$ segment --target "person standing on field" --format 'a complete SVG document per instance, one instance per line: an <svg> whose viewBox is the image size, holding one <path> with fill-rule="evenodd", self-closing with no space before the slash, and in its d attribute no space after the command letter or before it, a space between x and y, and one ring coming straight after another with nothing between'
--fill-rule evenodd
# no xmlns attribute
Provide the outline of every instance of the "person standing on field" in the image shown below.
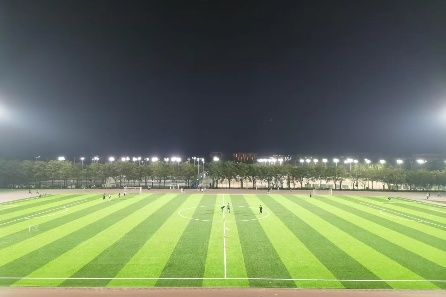
<svg viewBox="0 0 446 297"><path fill-rule="evenodd" d="M263 212L263 208L261 204L259 207L259 213L262 214Z"/></svg>
<svg viewBox="0 0 446 297"><path fill-rule="evenodd" d="M228 202L227 207L227 212L230 213L231 212L230 208L230 204Z"/></svg>

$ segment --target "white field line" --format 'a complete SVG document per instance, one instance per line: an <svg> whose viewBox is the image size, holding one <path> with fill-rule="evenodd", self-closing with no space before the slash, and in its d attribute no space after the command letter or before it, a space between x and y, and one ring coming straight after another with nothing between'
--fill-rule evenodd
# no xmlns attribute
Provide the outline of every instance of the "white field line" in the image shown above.
<svg viewBox="0 0 446 297"><path fill-rule="evenodd" d="M5 222L0 224L0 226L1 226L13 223L18 221L22 221L27 220L34 218L45 217L54 215L59 214L62 212L56 210L62 210L63 212L67 211L67 207L74 206L82 203L90 199L86 198L84 199L61 206L53 208L48 209L48 210L35 213L31 215L8 221ZM49 215L44 215L47 213L53 212L54 211L58 211L53 214Z"/></svg>
<svg viewBox="0 0 446 297"><path fill-rule="evenodd" d="M245 277L225 277L227 278L219 277L150 277L25 277L3 276L0 280L255 280L278 281L295 281L338 282L433 282L446 283L445 279L441 280L419 279L336 279L314 278L280 278L258 277L247 278Z"/></svg>
<svg viewBox="0 0 446 297"><path fill-rule="evenodd" d="M403 217L409 220L421 223L423 223L438 227L445 229L446 229L446 225L441 224L437 223L432 223L432 222L416 218L397 211L391 210L384 208L380 207L376 205L360 201L358 201L359 203L375 209L377 209L383 212L387 212L397 216Z"/></svg>
<svg viewBox="0 0 446 297"><path fill-rule="evenodd" d="M224 267L224 277L226 280L227 276L227 260L226 243L226 227L225 212L223 212L223 249ZM225 205L225 197L223 193L223 205Z"/></svg>

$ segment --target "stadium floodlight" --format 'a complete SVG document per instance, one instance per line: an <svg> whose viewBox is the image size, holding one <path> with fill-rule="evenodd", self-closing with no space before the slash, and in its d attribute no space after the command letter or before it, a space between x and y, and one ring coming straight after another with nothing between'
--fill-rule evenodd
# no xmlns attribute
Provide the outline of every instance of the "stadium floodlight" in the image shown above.
<svg viewBox="0 0 446 297"><path fill-rule="evenodd" d="M425 164L427 161L423 159L417 159L416 162L420 165Z"/></svg>
<svg viewBox="0 0 446 297"><path fill-rule="evenodd" d="M100 158L98 157L100 156L95 156L91 159L93 160L91 161L98 162Z"/></svg>
<svg viewBox="0 0 446 297"><path fill-rule="evenodd" d="M304 163L306 161L303 159L299 159L300 164L301 163Z"/></svg>
<svg viewBox="0 0 446 297"><path fill-rule="evenodd" d="M386 160L382 159L381 160L380 158L379 163L382 165L386 164Z"/></svg>
<svg viewBox="0 0 446 297"><path fill-rule="evenodd" d="M319 160L315 158L314 160L313 158L313 161L316 165L319 161Z"/></svg>
<svg viewBox="0 0 446 297"><path fill-rule="evenodd" d="M127 158L125 157L121 157L121 161L124 162L128 161L127 160Z"/></svg>
<svg viewBox="0 0 446 297"><path fill-rule="evenodd" d="M213 161L216 162L220 161L220 158L217 156L213 156Z"/></svg>
<svg viewBox="0 0 446 297"><path fill-rule="evenodd" d="M353 161L354 164L358 164L359 161L356 159L354 160Z"/></svg>
<svg viewBox="0 0 446 297"><path fill-rule="evenodd" d="M396 162L399 166L400 165L404 163L405 162L401 159L397 159Z"/></svg>
<svg viewBox="0 0 446 297"><path fill-rule="evenodd" d="M114 162L115 161L115 157L111 156L108 158L109 163L110 162Z"/></svg>
<svg viewBox="0 0 446 297"><path fill-rule="evenodd" d="M83 161L85 160L85 157L80 157L80 160Z"/></svg>
<svg viewBox="0 0 446 297"><path fill-rule="evenodd" d="M138 159L136 160L141 161L142 159L142 157L140 156L136 158Z"/></svg>
<svg viewBox="0 0 446 297"><path fill-rule="evenodd" d="M348 158L344 160L344 164L351 164L354 160L352 158Z"/></svg>
<svg viewBox="0 0 446 297"><path fill-rule="evenodd" d="M283 163L284 159L282 158L278 158L278 161L280 164Z"/></svg>
<svg viewBox="0 0 446 297"><path fill-rule="evenodd" d="M137 157L132 157L132 161L135 162L137 161Z"/></svg>
<svg viewBox="0 0 446 297"><path fill-rule="evenodd" d="M333 161L335 164L339 163L340 160L338 158L334 158Z"/></svg>
<svg viewBox="0 0 446 297"><path fill-rule="evenodd" d="M164 158L164 160L165 162L169 162L169 158Z"/></svg>
<svg viewBox="0 0 446 297"><path fill-rule="evenodd" d="M308 158L304 161L307 163L310 163L311 161L312 160Z"/></svg>
<svg viewBox="0 0 446 297"><path fill-rule="evenodd" d="M59 161L65 161L65 157L64 156L60 156L56 159Z"/></svg>
<svg viewBox="0 0 446 297"><path fill-rule="evenodd" d="M181 158L176 156L174 156L169 159L173 162L181 163L179 162L181 162Z"/></svg>
<svg viewBox="0 0 446 297"><path fill-rule="evenodd" d="M370 160L366 158L365 160L364 158L364 162L367 164L370 164L371 162L371 160Z"/></svg>
<svg viewBox="0 0 446 297"><path fill-rule="evenodd" d="M159 160L159 158L155 156L151 158L151 161L154 162L158 162Z"/></svg>
<svg viewBox="0 0 446 297"><path fill-rule="evenodd" d="M323 163L327 163L328 161L328 159L327 158L323 158L322 161Z"/></svg>

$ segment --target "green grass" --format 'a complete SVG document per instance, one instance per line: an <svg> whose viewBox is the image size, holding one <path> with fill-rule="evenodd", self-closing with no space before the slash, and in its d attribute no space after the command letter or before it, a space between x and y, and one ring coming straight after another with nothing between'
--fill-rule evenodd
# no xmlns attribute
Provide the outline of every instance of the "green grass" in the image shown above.
<svg viewBox="0 0 446 297"><path fill-rule="evenodd" d="M290 288L409 289L446 289L446 208L402 199L371 198L356 196L320 196L312 197L286 194L260 195L214 195L169 193L171 194L144 194L103 200L101 195L59 195L0 204L0 286L93 287L273 287ZM231 212L221 211L220 206L230 202ZM259 214L259 204L264 206L264 214Z"/></svg>

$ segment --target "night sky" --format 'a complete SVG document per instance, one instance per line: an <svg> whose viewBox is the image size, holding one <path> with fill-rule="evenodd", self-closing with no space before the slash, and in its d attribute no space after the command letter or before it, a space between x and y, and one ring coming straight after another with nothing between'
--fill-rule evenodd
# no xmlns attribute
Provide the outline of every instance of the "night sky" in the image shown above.
<svg viewBox="0 0 446 297"><path fill-rule="evenodd" d="M0 157L30 158L34 156L110 154L180 154L184 156L212 152L307 153L334 155L348 153L401 154L446 152L446 0L392 1L166 1L2 1L0 5Z"/></svg>

